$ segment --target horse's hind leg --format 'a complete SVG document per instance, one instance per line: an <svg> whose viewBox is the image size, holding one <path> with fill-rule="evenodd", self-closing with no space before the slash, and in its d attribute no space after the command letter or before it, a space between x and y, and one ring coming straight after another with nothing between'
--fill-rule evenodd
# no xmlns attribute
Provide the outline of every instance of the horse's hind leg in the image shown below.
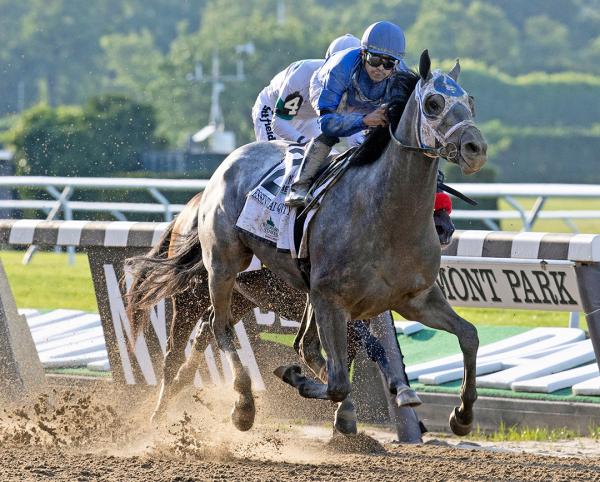
<svg viewBox="0 0 600 482"><path fill-rule="evenodd" d="M174 389L174 380L180 367L185 361L185 349L190 335L196 323L200 316L202 309L196 298L190 291L172 296L172 304L173 314L171 320L170 329L167 341L167 351L165 355L164 362L163 376L157 404L152 417L153 422L158 420L165 414L168 403L179 391L179 389Z"/></svg>
<svg viewBox="0 0 600 482"><path fill-rule="evenodd" d="M398 360L391 359L392 354L387 352L378 338L369 330L369 326L373 321L380 322L383 320L371 319L373 320L361 320L353 321L352 325L357 334L357 338L365 350L368 357L377 364L390 392L396 396L396 402L399 407L415 407L421 405L421 401L414 390L404 383L401 372L398 366ZM392 316L387 313L380 316Z"/></svg>
<svg viewBox="0 0 600 482"><path fill-rule="evenodd" d="M231 311L232 297L237 274L250 264L252 254L230 236L222 236L219 244L212 236L203 246L203 255L208 272L208 283L213 312L211 318L211 326L213 334L218 345L226 354L233 369L234 379L234 389L240 394L232 413L232 420L237 429L243 431L249 430L254 423L255 411L254 401L251 389L251 380L247 370L242 364L235 347L233 326L234 322Z"/></svg>
<svg viewBox="0 0 600 482"><path fill-rule="evenodd" d="M450 416L450 426L455 435L467 435L472 430L473 416L473 406L477 398L476 385L476 360L479 341L476 328L470 323L455 313L448 303L437 285L433 285L429 291L411 300L409 304L401 307L397 311L407 318L417 320L432 328L444 330L457 336L464 360L464 372L460 395L462 404L454 409Z"/></svg>
<svg viewBox="0 0 600 482"><path fill-rule="evenodd" d="M192 343L190 355L180 367L173 382L172 391L173 395L177 393L186 386L192 383L196 372L202 361L204 356L204 352L213 339L213 335L209 321L213 311L211 306L202 314L202 321ZM233 293L233 319L240 320L245 316L254 308L253 304L238 293ZM187 339L184 344L187 344Z"/></svg>

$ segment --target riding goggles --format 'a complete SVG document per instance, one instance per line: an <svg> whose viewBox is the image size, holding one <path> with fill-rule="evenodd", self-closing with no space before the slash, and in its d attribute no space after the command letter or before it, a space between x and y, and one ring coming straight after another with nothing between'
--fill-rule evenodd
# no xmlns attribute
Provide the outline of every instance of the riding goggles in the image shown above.
<svg viewBox="0 0 600 482"><path fill-rule="evenodd" d="M380 55L367 52L365 60L371 66L375 68L382 66L386 70L391 70L397 65L398 61L390 57Z"/></svg>

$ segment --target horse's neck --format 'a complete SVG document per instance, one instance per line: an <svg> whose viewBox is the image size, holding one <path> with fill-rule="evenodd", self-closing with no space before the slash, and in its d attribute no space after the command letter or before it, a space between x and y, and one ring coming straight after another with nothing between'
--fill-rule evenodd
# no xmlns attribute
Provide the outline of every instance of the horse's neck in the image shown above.
<svg viewBox="0 0 600 482"><path fill-rule="evenodd" d="M395 225L399 223L412 226L412 232L418 232L420 227L426 230L431 222L436 186L438 161L419 153L402 149L392 140L376 164L379 172L374 173L377 178L374 182L384 190L386 199L382 207L382 221ZM414 127L414 123L409 119L402 119L396 132L396 137L412 146L419 146Z"/></svg>

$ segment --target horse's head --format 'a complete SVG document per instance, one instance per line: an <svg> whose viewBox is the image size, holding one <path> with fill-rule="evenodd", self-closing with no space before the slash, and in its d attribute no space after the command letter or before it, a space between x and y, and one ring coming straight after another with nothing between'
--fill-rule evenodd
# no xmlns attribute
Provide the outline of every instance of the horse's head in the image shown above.
<svg viewBox="0 0 600 482"><path fill-rule="evenodd" d="M480 170L487 160L487 144L482 134L473 122L474 112L474 105L473 98L467 94L457 82L460 69L458 61L452 70L446 74L437 70L432 73L430 69L431 63L427 49L421 54L419 69L420 78L414 92L415 107L419 111L413 113L415 121L415 132L419 146L433 148L427 154L435 157L440 156L455 164L459 165L464 174L471 174Z"/></svg>

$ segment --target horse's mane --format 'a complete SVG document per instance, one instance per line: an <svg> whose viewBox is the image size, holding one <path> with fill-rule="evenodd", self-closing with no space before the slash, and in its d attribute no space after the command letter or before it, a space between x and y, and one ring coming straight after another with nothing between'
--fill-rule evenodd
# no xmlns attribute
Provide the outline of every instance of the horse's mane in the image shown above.
<svg viewBox="0 0 600 482"><path fill-rule="evenodd" d="M392 129L396 128L408 101L420 77L418 73L409 70L398 72L393 78L390 88L392 93L392 100L388 103L387 110L387 115L391 125ZM354 154L351 165L362 165L372 163L380 157L388 143L390 139L390 135L388 127L380 127L372 130L366 137L364 142L359 146Z"/></svg>

